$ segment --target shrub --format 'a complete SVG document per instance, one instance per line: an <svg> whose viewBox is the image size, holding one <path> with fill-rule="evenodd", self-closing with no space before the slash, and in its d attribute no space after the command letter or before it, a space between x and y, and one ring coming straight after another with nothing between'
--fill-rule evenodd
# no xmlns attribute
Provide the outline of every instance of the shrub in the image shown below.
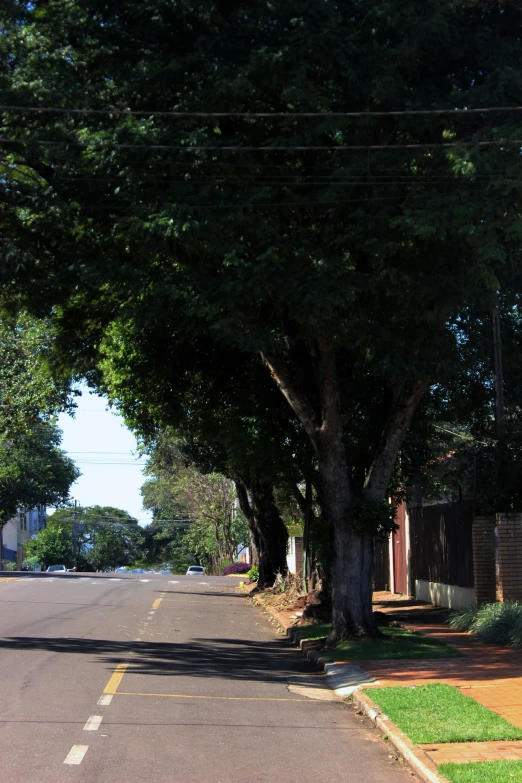
<svg viewBox="0 0 522 783"><path fill-rule="evenodd" d="M247 563L239 562L235 562L225 567L222 571L222 575L225 576L232 574L247 574L251 568L251 564Z"/></svg>
<svg viewBox="0 0 522 783"><path fill-rule="evenodd" d="M17 570L17 566L16 562L9 561L5 563L5 570L10 571L15 571Z"/></svg>
<svg viewBox="0 0 522 783"><path fill-rule="evenodd" d="M470 631L474 621L480 608L472 605L455 612L450 616L449 623L450 625L457 630L464 631Z"/></svg>
<svg viewBox="0 0 522 783"><path fill-rule="evenodd" d="M468 630L481 639L488 642L504 645L508 645L517 648L522 648L522 605L517 602L485 604L478 607L470 607L454 614L450 620L452 627L462 630Z"/></svg>
<svg viewBox="0 0 522 783"><path fill-rule="evenodd" d="M248 572L247 573L248 578L253 582L257 582L259 578L259 570L257 566L252 566Z"/></svg>

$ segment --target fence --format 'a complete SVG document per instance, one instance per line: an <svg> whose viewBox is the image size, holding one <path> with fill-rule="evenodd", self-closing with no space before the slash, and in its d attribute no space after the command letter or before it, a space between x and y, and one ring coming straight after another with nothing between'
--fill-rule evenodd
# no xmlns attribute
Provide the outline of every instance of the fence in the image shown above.
<svg viewBox="0 0 522 783"><path fill-rule="evenodd" d="M473 570L472 535L473 511L471 503L451 503L409 509L411 550L412 584L416 580L420 580L471 589L474 585Z"/></svg>

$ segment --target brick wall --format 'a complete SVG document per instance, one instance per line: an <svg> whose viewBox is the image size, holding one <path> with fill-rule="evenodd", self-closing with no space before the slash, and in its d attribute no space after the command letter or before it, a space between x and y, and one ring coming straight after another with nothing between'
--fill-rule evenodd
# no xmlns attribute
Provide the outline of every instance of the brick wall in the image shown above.
<svg viewBox="0 0 522 783"><path fill-rule="evenodd" d="M522 600L522 514L497 514L498 551L498 601Z"/></svg>
<svg viewBox="0 0 522 783"><path fill-rule="evenodd" d="M473 564L474 580L475 602L479 604L486 602L494 602L496 598L496 568L495 545L495 534L496 520L494 515L475 517L473 522L472 531Z"/></svg>

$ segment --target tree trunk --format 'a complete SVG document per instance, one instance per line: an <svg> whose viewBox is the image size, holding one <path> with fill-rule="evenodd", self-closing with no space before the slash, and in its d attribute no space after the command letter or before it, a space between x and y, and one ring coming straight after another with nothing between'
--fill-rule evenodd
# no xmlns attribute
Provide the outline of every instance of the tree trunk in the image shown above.
<svg viewBox="0 0 522 783"><path fill-rule="evenodd" d="M258 586L262 588L272 586L278 572L285 576L287 572L287 549L288 533L275 503L273 489L270 485L249 477L242 477L236 480L236 485L240 507L248 522L250 531L257 551L259 574Z"/></svg>
<svg viewBox="0 0 522 783"><path fill-rule="evenodd" d="M259 587L273 586L278 572L284 577L288 572L287 559L287 551L288 533L275 503L273 488L269 484L253 481L251 485L251 493L255 524L258 532L259 574Z"/></svg>
<svg viewBox="0 0 522 783"><path fill-rule="evenodd" d="M371 537L353 529L350 523L350 508L355 501L349 483L348 474L342 442L338 438L332 439L323 439L318 454L318 461L323 500L323 512L326 520L333 526L334 536L334 551L331 566L332 629L329 639L330 644L347 638L361 636L377 636L379 632L373 616L372 601L372 583L373 549Z"/></svg>
<svg viewBox="0 0 522 783"><path fill-rule="evenodd" d="M290 360L280 355L263 354L274 381L300 420L316 452L318 463L321 502L325 521L333 526L335 549L332 562L332 630L328 640L330 644L349 637L380 635L372 610L373 541L370 534L353 528L350 511L356 502L365 501L379 502L386 499L390 478L402 443L418 403L428 384L427 378L419 378L403 382L394 398L364 486L354 490L344 444L344 422L333 342L326 335L317 337L314 361L316 373L319 404L299 385L299 377Z"/></svg>

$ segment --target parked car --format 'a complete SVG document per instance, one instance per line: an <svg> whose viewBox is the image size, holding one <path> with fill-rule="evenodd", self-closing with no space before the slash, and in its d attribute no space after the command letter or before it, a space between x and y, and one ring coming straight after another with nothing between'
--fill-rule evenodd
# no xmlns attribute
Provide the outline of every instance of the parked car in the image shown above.
<svg viewBox="0 0 522 783"><path fill-rule="evenodd" d="M52 565L47 568L47 572L51 572L59 574L64 573L68 572L65 566L60 564L55 564L57 565Z"/></svg>
<svg viewBox="0 0 522 783"><path fill-rule="evenodd" d="M200 576L205 575L205 571L204 567L200 566L190 566L185 574L189 576L194 575Z"/></svg>

